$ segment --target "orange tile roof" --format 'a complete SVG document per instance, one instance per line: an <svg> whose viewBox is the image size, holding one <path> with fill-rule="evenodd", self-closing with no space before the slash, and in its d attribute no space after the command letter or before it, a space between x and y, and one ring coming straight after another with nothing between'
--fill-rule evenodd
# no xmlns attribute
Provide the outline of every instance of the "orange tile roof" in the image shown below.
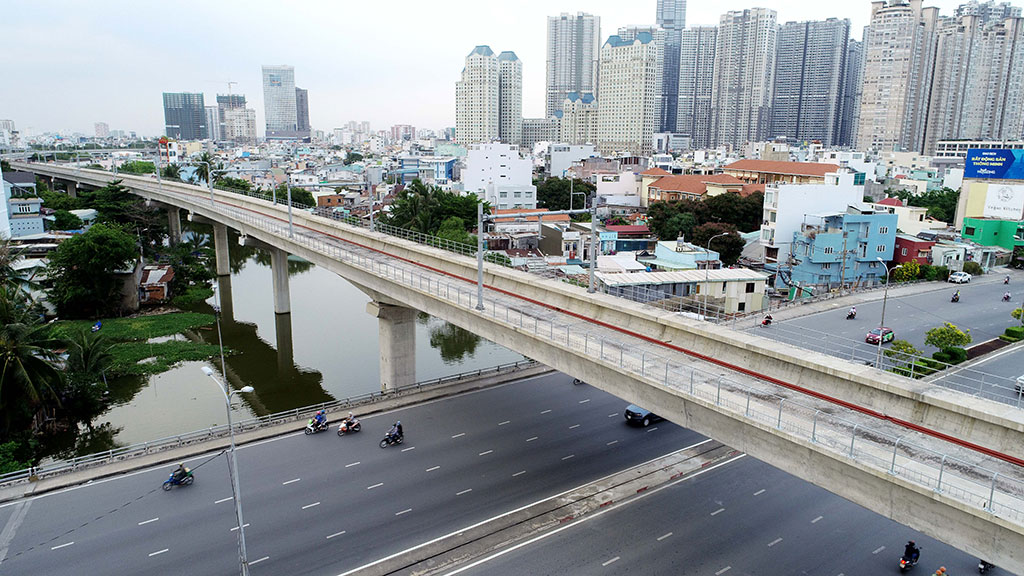
<svg viewBox="0 0 1024 576"><path fill-rule="evenodd" d="M656 167L647 170L641 173L642 176L667 176L672 174L660 168Z"/></svg>
<svg viewBox="0 0 1024 576"><path fill-rule="evenodd" d="M567 222L571 220L569 215L565 214L547 214L548 209L492 209L492 215L513 214L537 214L537 216L531 217L527 216L524 220L536 222L541 217L545 222ZM517 218L510 217L508 218L495 218L493 222L503 223L506 222L514 222Z"/></svg>
<svg viewBox="0 0 1024 576"><path fill-rule="evenodd" d="M725 166L723 170L743 171L790 175L823 177L829 173L833 173L839 170L840 166L832 164L799 162L790 162L744 159Z"/></svg>
<svg viewBox="0 0 1024 576"><path fill-rule="evenodd" d="M740 192L740 196L746 197L756 193L760 193L764 194L765 190L766 184L744 184Z"/></svg>
<svg viewBox="0 0 1024 576"><path fill-rule="evenodd" d="M711 183L727 185L733 185L739 187L743 185L743 181L726 174L716 174L712 175L687 175L665 176L651 183L649 187L664 191L702 195L706 193L707 184Z"/></svg>

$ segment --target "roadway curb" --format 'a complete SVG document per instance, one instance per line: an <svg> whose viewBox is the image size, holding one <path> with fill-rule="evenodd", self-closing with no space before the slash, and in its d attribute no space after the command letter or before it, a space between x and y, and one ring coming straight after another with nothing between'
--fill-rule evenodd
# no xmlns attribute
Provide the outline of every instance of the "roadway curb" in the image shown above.
<svg viewBox="0 0 1024 576"><path fill-rule="evenodd" d="M126 456L122 459L32 481L19 483L0 488L0 503L8 502L127 473L154 466L183 460L225 449L230 446L230 439L226 436L199 441L187 445L160 450L140 456ZM328 414L340 414L351 409L359 410L361 418L386 412L427 401L443 398L554 372L552 368L540 364L536 366L447 383L438 384L413 391L406 391L351 407L340 408ZM300 431L306 426L304 418L235 433L236 446L240 446Z"/></svg>
<svg viewBox="0 0 1024 576"><path fill-rule="evenodd" d="M459 564L505 548L548 530L577 521L589 514L636 497L652 488L690 476L708 467L739 455L738 451L714 441L708 441L698 446L671 454L617 473L573 490L454 533L360 568L346 572L343 576L379 576L392 575L427 576L455 568Z"/></svg>

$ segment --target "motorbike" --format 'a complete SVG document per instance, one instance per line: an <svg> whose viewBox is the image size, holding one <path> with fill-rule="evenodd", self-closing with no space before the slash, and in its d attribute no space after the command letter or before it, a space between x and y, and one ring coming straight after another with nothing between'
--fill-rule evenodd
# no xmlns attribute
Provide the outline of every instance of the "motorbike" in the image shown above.
<svg viewBox="0 0 1024 576"><path fill-rule="evenodd" d="M586 383L582 380L578 378L574 378L573 380L573 384L576 385L581 385Z"/></svg>
<svg viewBox="0 0 1024 576"><path fill-rule="evenodd" d="M918 563L920 556L919 550L913 557L909 557L905 554L899 558L899 568L901 573L908 571L914 567Z"/></svg>
<svg viewBox="0 0 1024 576"><path fill-rule="evenodd" d="M327 421L317 422L315 419L311 418L308 422L304 432L307 436L308 435L323 431L328 429L329 425Z"/></svg>
<svg viewBox="0 0 1024 576"><path fill-rule="evenodd" d="M1007 277L1004 278L1004 285L1010 284L1009 283L1010 279L1008 275Z"/></svg>
<svg viewBox="0 0 1024 576"><path fill-rule="evenodd" d="M357 420L353 419L351 422L345 418L340 424L337 431L338 436L343 436L347 433L355 433L361 431L361 423Z"/></svg>
<svg viewBox="0 0 1024 576"><path fill-rule="evenodd" d="M1002 298L1003 303L1004 302L1008 302L1011 300L1011 296L1008 294L1004 294Z"/></svg>
<svg viewBox="0 0 1024 576"><path fill-rule="evenodd" d="M979 560L978 569L981 574L987 573L990 569L994 567L994 565L988 562L983 560Z"/></svg>
<svg viewBox="0 0 1024 576"><path fill-rule="evenodd" d="M855 319L856 315L856 313L854 312L848 312L847 316L846 314L846 318L847 320L851 320Z"/></svg>
<svg viewBox="0 0 1024 576"><path fill-rule="evenodd" d="M380 441L379 445L382 449L395 444L402 444L404 440L404 435L394 434L388 432L382 440Z"/></svg>
<svg viewBox="0 0 1024 576"><path fill-rule="evenodd" d="M172 472L169 478L162 484L162 488L164 491L168 491L174 486L186 486L191 485L194 481L194 477L191 471L187 471L184 477L179 479L175 477L174 473Z"/></svg>
<svg viewBox="0 0 1024 576"><path fill-rule="evenodd" d="M954 294L951 298L951 302L954 303L959 302L960 298L958 294Z"/></svg>
<svg viewBox="0 0 1024 576"><path fill-rule="evenodd" d="M773 320L771 316L767 316L762 320L761 325L766 326L772 325L771 324Z"/></svg>

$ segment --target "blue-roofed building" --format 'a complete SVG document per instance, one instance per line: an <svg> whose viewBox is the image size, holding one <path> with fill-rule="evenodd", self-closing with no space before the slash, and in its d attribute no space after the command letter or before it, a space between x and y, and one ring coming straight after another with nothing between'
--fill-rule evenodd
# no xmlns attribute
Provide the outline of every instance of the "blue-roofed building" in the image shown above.
<svg viewBox="0 0 1024 576"><path fill-rule="evenodd" d="M810 287L816 293L845 285L860 286L877 284L886 275L882 262L889 262L893 257L898 219L895 214L851 207L845 212L806 216L800 231L794 232L788 259L780 258L779 262L766 265L766 270L777 272L775 288Z"/></svg>

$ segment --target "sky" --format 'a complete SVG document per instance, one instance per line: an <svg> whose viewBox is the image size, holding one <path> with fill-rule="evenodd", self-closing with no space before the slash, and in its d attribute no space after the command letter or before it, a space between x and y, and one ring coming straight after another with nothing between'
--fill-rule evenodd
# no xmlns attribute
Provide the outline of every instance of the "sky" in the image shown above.
<svg viewBox="0 0 1024 576"><path fill-rule="evenodd" d="M162 92L204 92L207 105L215 104L216 93L241 92L256 111L258 131L263 134L262 64L288 64L295 67L296 85L309 90L310 121L314 129L330 130L352 120L368 120L375 131L402 123L435 130L454 125L455 89L467 54L477 45L487 44L496 52L513 50L523 63L523 117L543 117L547 16L581 11L600 16L602 41L623 25L655 23L656 0L485 0L297 1L281 2L224 0L167 2L51 0L4 0L0 5L0 53L5 76L0 83L0 119L10 119L28 136L53 130L93 135L95 121L150 137L163 133ZM716 25L723 12L759 6L777 10L779 22L847 17L852 23L851 36L858 39L870 16L870 0L689 0L686 25ZM951 15L960 0L935 0L924 5L940 7L942 15Z"/></svg>

